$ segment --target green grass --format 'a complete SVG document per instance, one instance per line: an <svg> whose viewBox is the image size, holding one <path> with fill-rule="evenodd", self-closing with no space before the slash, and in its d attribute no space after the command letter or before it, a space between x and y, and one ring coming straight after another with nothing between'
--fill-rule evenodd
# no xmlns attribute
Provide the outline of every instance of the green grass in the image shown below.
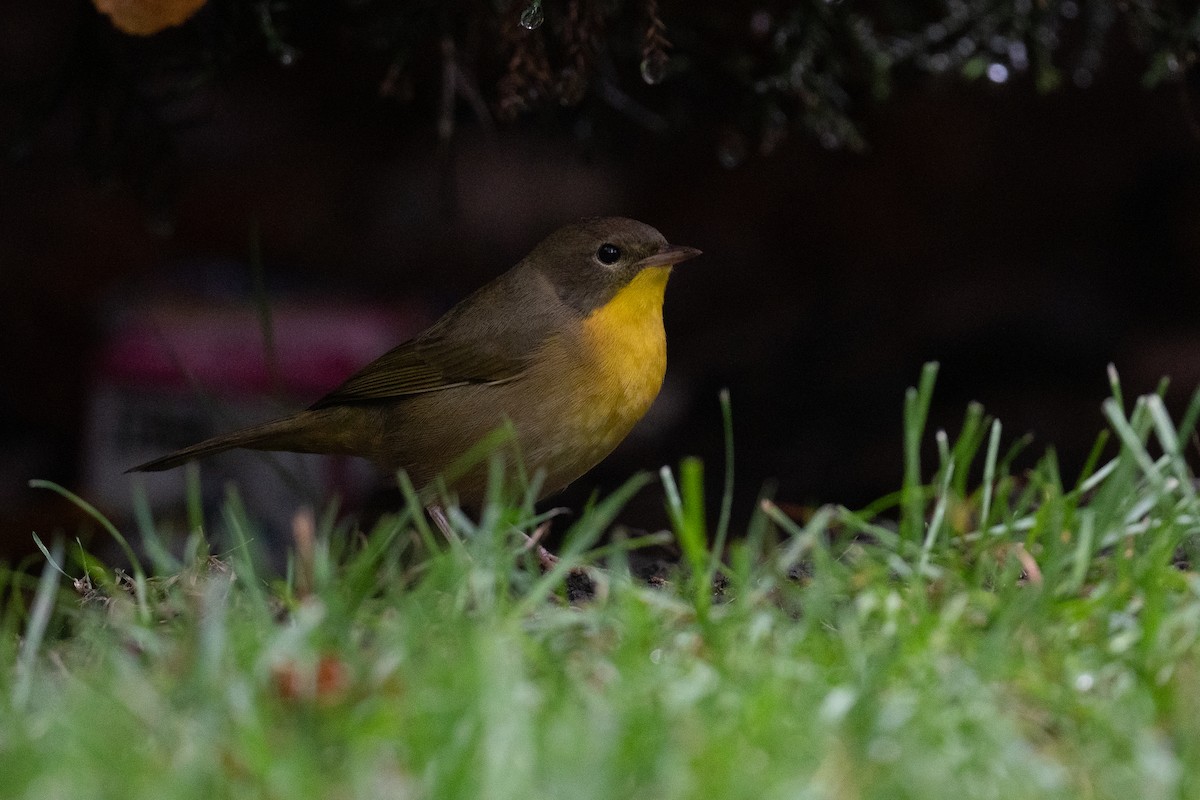
<svg viewBox="0 0 1200 800"><path fill-rule="evenodd" d="M1003 430L973 405L956 437L924 431L935 370L931 366L905 402L905 483L868 510L822 507L798 523L767 498L750 511L702 497L701 465L690 461L664 474L661 488L642 475L576 517L554 570L543 575L519 537L537 527L529 493L495 475L493 498L477 522L449 509L463 542L449 547L411 506L365 534L318 520L282 578L257 567L253 516L232 495L218 526L240 544L210 560L198 510L184 555L171 557L143 507L138 517L148 565L124 576L59 544L47 556L99 590L89 603L49 564L39 583L0 575L0 797L5 798L761 798L1200 798L1200 578L1194 571L1200 517L1195 484L1184 456L1200 411L1200 394L1176 424L1157 395L1124 402L1117 381L1103 410L1110 425L1082 476L1065 483L1051 452L1030 473L1012 474ZM666 586L651 587L628 574L629 540L604 538L630 494L662 491L684 556ZM564 575L582 564L596 581L596 598L573 605L565 601ZM722 560L707 545L706 518L717 519L713 539L737 530ZM935 464L921 463L922 443L934 444Z"/></svg>

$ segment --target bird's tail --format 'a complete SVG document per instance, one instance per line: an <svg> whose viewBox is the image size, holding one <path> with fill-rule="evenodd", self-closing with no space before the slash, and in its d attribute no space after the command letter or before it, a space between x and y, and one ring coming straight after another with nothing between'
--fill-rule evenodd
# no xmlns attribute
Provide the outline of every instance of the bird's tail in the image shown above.
<svg viewBox="0 0 1200 800"><path fill-rule="evenodd" d="M232 449L241 448L261 450L288 450L302 452L312 452L306 445L306 432L312 420L312 412L301 412L291 416L208 439L131 468L125 472L163 471L179 466L188 461L212 455Z"/></svg>

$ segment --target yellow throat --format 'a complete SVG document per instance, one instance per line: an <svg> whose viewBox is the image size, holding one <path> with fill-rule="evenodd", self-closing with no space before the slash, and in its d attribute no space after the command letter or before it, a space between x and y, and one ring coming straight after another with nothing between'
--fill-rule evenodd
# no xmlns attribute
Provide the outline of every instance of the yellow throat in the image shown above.
<svg viewBox="0 0 1200 800"><path fill-rule="evenodd" d="M585 339L591 350L597 372L593 379L598 390L597 402L608 407L614 425L628 429L644 414L659 392L666 368L666 344L662 321L662 309L666 285L671 271L669 266L645 268L606 304L592 312L583 322Z"/></svg>

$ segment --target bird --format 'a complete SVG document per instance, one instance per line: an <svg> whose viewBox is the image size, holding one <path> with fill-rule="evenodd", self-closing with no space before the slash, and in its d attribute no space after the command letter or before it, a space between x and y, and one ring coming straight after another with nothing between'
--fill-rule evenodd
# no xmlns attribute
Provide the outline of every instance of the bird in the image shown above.
<svg viewBox="0 0 1200 800"><path fill-rule="evenodd" d="M464 504L481 503L488 483L486 463L475 464L449 479L447 475L471 449L500 429L511 434L505 458L521 460L528 474L543 473L539 498L560 491L604 459L642 418L660 391L666 368L666 342L662 313L666 286L673 267L702 253L696 248L669 244L658 229L624 217L599 217L565 225L549 235L513 267L465 298L420 334L380 356L304 410L279 419L210 438L126 470L143 472L168 470L186 462L236 448L361 456L391 475L404 470L416 488L430 486L442 475Z"/></svg>

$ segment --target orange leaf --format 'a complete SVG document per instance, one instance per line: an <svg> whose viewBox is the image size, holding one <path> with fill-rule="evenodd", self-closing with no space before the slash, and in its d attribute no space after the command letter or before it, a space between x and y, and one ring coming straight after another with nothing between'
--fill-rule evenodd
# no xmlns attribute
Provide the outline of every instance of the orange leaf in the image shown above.
<svg viewBox="0 0 1200 800"><path fill-rule="evenodd" d="M109 16L114 26L124 33L141 36L150 36L169 27L180 25L191 17L205 4L206 0L92 0L98 11Z"/></svg>

